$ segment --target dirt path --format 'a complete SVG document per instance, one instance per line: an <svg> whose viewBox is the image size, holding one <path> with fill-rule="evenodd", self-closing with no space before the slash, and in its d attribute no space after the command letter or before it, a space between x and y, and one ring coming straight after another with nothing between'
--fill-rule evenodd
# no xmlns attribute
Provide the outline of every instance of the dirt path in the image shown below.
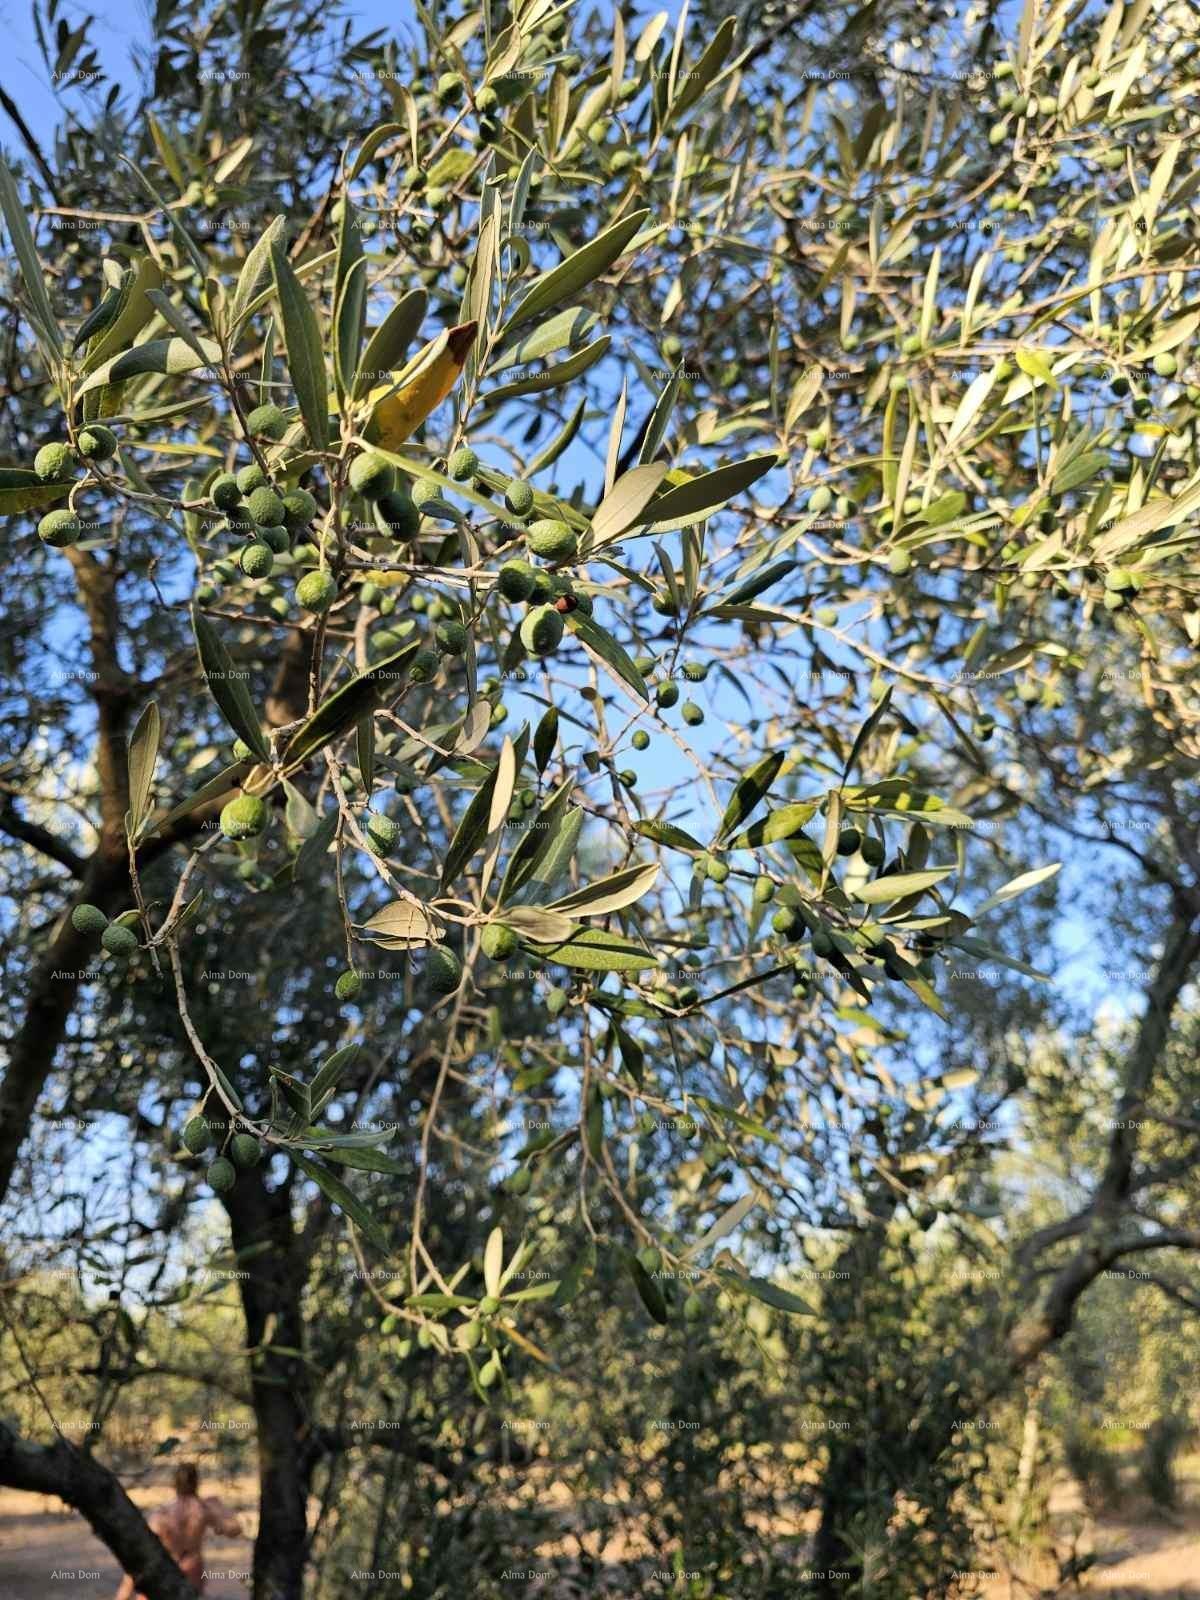
<svg viewBox="0 0 1200 1600"><path fill-rule="evenodd" d="M68 1600L113 1600L122 1578L121 1569L81 1516L53 1498L0 1489L0 1600L50 1600L60 1595ZM248 1576L256 1517L256 1486L249 1479L228 1481L217 1489L202 1485L202 1491L219 1492L240 1518L248 1536L240 1539L210 1539L206 1546L207 1600L245 1600L249 1590ZM129 1489L131 1499L144 1510L150 1510L172 1499L171 1489L165 1486Z"/></svg>
<svg viewBox="0 0 1200 1600"><path fill-rule="evenodd" d="M113 1600L122 1576L118 1565L79 1515L48 1498L0 1489L0 1600L51 1600L58 1595L74 1600ZM1095 1524L1092 1547L1101 1554L1101 1563L1087 1575L1081 1592L1103 1594L1110 1600L1200 1600L1200 1508L1189 1508L1176 1525L1106 1519ZM240 1517L247 1536L239 1540L211 1540L206 1550L207 1600L245 1600L250 1588L247 1577L255 1522L256 1486L251 1478L225 1481L218 1490ZM131 1498L147 1511L171 1499L171 1491L166 1486L131 1489ZM980 1593L988 1600L1007 1600L1007 1584L984 1584Z"/></svg>

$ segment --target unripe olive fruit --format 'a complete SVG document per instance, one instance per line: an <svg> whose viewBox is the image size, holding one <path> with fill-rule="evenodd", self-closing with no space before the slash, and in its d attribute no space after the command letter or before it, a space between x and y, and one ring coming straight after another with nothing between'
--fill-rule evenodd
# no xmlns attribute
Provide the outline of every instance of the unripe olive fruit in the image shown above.
<svg viewBox="0 0 1200 1600"><path fill-rule="evenodd" d="M886 853L883 843L877 838L873 836L868 836L863 839L861 850L864 861L872 867L877 867L883 864Z"/></svg>
<svg viewBox="0 0 1200 1600"><path fill-rule="evenodd" d="M440 664L440 659L436 651L426 649L418 652L410 664L409 673L411 681L418 683L431 681L438 671Z"/></svg>
<svg viewBox="0 0 1200 1600"><path fill-rule="evenodd" d="M501 1374L501 1367L496 1357L492 1356L489 1360L479 1371L478 1380L481 1387L485 1389L492 1387L498 1380Z"/></svg>
<svg viewBox="0 0 1200 1600"><path fill-rule="evenodd" d="M220 815L219 824L221 832L231 840L242 840L260 835L267 825L268 811L264 800L259 796L243 794L226 804Z"/></svg>
<svg viewBox="0 0 1200 1600"><path fill-rule="evenodd" d="M518 1196L526 1194L530 1190L532 1183L532 1175L527 1168L521 1167L506 1178L503 1185L508 1193Z"/></svg>
<svg viewBox="0 0 1200 1600"><path fill-rule="evenodd" d="M240 568L246 576L255 579L263 578L269 575L273 567L274 557L270 545L262 541L255 541L243 547L239 560Z"/></svg>
<svg viewBox="0 0 1200 1600"><path fill-rule="evenodd" d="M261 486L252 491L247 498L247 509L252 520L260 526L273 526L282 524L285 516L285 508L281 498L271 487Z"/></svg>
<svg viewBox="0 0 1200 1600"><path fill-rule="evenodd" d="M337 596L337 585L330 573L316 569L304 575L296 585L295 594L296 602L305 609L315 614L320 614L328 610Z"/></svg>
<svg viewBox="0 0 1200 1600"><path fill-rule="evenodd" d="M199 1155L210 1146L213 1140L213 1134L206 1118L197 1115L192 1117L185 1123L181 1136L181 1141L185 1149L193 1155Z"/></svg>
<svg viewBox="0 0 1200 1600"><path fill-rule="evenodd" d="M125 958L131 957L138 949L138 939L131 929L120 924L110 923L101 936L101 945L106 952L116 957Z"/></svg>
<svg viewBox="0 0 1200 1600"><path fill-rule="evenodd" d="M806 434L806 445L808 449L818 452L824 449L828 441L828 430L824 425L811 429Z"/></svg>
<svg viewBox="0 0 1200 1600"><path fill-rule="evenodd" d="M681 708L681 717L685 724L695 726L702 724L705 719L704 711L696 702L689 700L684 702Z"/></svg>
<svg viewBox="0 0 1200 1600"><path fill-rule="evenodd" d="M102 934L109 924L108 916L99 908L89 903L82 903L73 908L71 915L71 923L76 932L84 934Z"/></svg>
<svg viewBox="0 0 1200 1600"><path fill-rule="evenodd" d="M890 552L888 559L888 567L891 574L895 576L904 576L911 570L913 563L912 555L908 550L897 549Z"/></svg>
<svg viewBox="0 0 1200 1600"><path fill-rule="evenodd" d="M552 654L561 642L564 631L563 618L553 606L545 605L530 611L523 620L520 627L521 643L529 654L540 657Z"/></svg>
<svg viewBox="0 0 1200 1600"><path fill-rule="evenodd" d="M374 504L373 515L376 527L390 537L397 540L407 540L416 536L420 529L421 513L411 496L404 491L391 491L381 496Z"/></svg>
<svg viewBox="0 0 1200 1600"><path fill-rule="evenodd" d="M468 630L460 621L452 619L443 619L436 623L434 629L434 641L439 652L444 655L457 657L464 654L468 641Z"/></svg>
<svg viewBox="0 0 1200 1600"><path fill-rule="evenodd" d="M375 500L392 491L395 486L395 474L391 464L381 457L371 452L364 452L356 457L351 464L348 477L351 488L369 499Z"/></svg>
<svg viewBox="0 0 1200 1600"><path fill-rule="evenodd" d="M791 937L799 933L803 926L803 922L794 908L786 906L780 906L774 913L771 920L771 924L773 931L783 937Z"/></svg>
<svg viewBox="0 0 1200 1600"><path fill-rule="evenodd" d="M100 423L91 423L77 435L78 454L86 460L105 461L109 459L115 454L117 447L117 439L112 430Z"/></svg>
<svg viewBox="0 0 1200 1600"><path fill-rule="evenodd" d="M240 504L241 496L236 477L230 473L221 473L213 480L210 490L210 498L217 509L226 512L234 511Z"/></svg>
<svg viewBox="0 0 1200 1600"><path fill-rule="evenodd" d="M1178 360L1172 352L1161 352L1153 358L1153 366L1157 375L1163 378L1169 378L1175 376L1178 370Z"/></svg>
<svg viewBox="0 0 1200 1600"><path fill-rule="evenodd" d="M523 602L533 594L536 581L536 571L528 562L518 559L504 562L497 575L497 587L505 599L517 603Z"/></svg>
<svg viewBox="0 0 1200 1600"><path fill-rule="evenodd" d="M504 496L506 507L513 515L524 517L532 510L534 502L534 492L529 484L519 479L512 479L506 487Z"/></svg>
<svg viewBox="0 0 1200 1600"><path fill-rule="evenodd" d="M452 453L448 462L449 475L456 481L464 481L473 477L478 470L479 460L474 450L464 445Z"/></svg>
<svg viewBox="0 0 1200 1600"><path fill-rule="evenodd" d="M246 417L247 431L254 436L260 436L275 441L282 438L287 429L288 423L286 416L279 406L270 401L252 409Z"/></svg>
<svg viewBox="0 0 1200 1600"><path fill-rule="evenodd" d="M552 986L546 990L545 1000L546 1008L551 1016L556 1016L561 1013L567 1004L568 998L567 992L558 986Z"/></svg>
<svg viewBox="0 0 1200 1600"><path fill-rule="evenodd" d="M209 1166L206 1173L206 1180L215 1193L222 1194L229 1192L236 1182L237 1174L232 1162L220 1155Z"/></svg>
<svg viewBox="0 0 1200 1600"><path fill-rule="evenodd" d="M481 937L481 947L484 953L489 959L497 961L505 959L513 955L518 948L518 939L512 929L498 923L490 923L483 929Z"/></svg>
<svg viewBox="0 0 1200 1600"><path fill-rule="evenodd" d="M853 855L860 849L862 842L862 835L857 827L845 827L839 834L837 845L837 854L846 857Z"/></svg>
<svg viewBox="0 0 1200 1600"><path fill-rule="evenodd" d="M230 1154L235 1167L241 1170L249 1170L258 1165L262 1158L263 1152L262 1144L256 1136L243 1132L235 1134L230 1143Z"/></svg>
<svg viewBox="0 0 1200 1600"><path fill-rule="evenodd" d="M53 548L64 548L76 543L84 529L76 513L66 508L60 508L47 513L39 520L37 532L43 543Z"/></svg>
<svg viewBox="0 0 1200 1600"><path fill-rule="evenodd" d="M301 487L296 487L285 492L282 497L286 523L293 527L306 526L318 512L318 504L314 496L307 490Z"/></svg>
<svg viewBox="0 0 1200 1600"><path fill-rule="evenodd" d="M833 502L833 494L828 485L820 485L810 494L807 504L808 511L818 514L825 512Z"/></svg>
<svg viewBox="0 0 1200 1600"><path fill-rule="evenodd" d="M577 553L578 541L575 530L566 523L557 519L542 519L531 524L525 533L530 552L546 560L559 561L570 559Z"/></svg>
<svg viewBox="0 0 1200 1600"><path fill-rule="evenodd" d="M236 475L237 485L242 495L247 496L259 487L269 487L269 481L263 468L255 461L240 469Z"/></svg>
<svg viewBox="0 0 1200 1600"><path fill-rule="evenodd" d="M335 984L335 995L337 999L342 1001L355 999L360 994L363 984L362 975L352 969L348 969L340 974Z"/></svg>
<svg viewBox="0 0 1200 1600"><path fill-rule="evenodd" d="M677 684L669 680L659 685L656 690L656 701L661 708L668 709L672 707L678 702L680 691Z"/></svg>
<svg viewBox="0 0 1200 1600"><path fill-rule="evenodd" d="M34 459L34 472L42 482L62 482L71 476L76 465L76 454L68 443L55 441L42 446L37 452Z"/></svg>
<svg viewBox="0 0 1200 1600"><path fill-rule="evenodd" d="M368 817L364 831L371 849L376 855L387 857L398 841L400 829L397 823L388 815L371 813Z"/></svg>
<svg viewBox="0 0 1200 1600"><path fill-rule="evenodd" d="M435 945L430 948L426 960L426 975L429 985L436 993L447 995L456 991L462 979L462 963L455 952L441 945Z"/></svg>
<svg viewBox="0 0 1200 1600"><path fill-rule="evenodd" d="M638 729L632 734L631 741L632 746L635 750L644 751L650 745L650 737L647 731L643 729Z"/></svg>

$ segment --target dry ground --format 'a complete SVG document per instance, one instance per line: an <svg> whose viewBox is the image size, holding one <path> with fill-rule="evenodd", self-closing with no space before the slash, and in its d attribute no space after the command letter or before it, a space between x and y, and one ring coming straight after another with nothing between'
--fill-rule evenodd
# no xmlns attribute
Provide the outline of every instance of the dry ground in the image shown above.
<svg viewBox="0 0 1200 1600"><path fill-rule="evenodd" d="M113 1600L121 1577L118 1565L80 1517L52 1498L0 1489L0 1600ZM1155 1517L1132 1503L1086 1526L1079 1549L1095 1551L1102 1560L1085 1578L1082 1590L1062 1590L1063 1595L1101 1593L1109 1600L1200 1600L1200 1459L1192 1458L1193 1473L1186 1485L1183 1509L1169 1520ZM248 1569L255 1525L256 1484L248 1477L202 1483L202 1492L220 1492L239 1514L247 1536L238 1540L211 1540L207 1549L208 1600L246 1600L248 1585L237 1576ZM1053 1517L1060 1532L1082 1513L1077 1494L1068 1488L1053 1497ZM1030 1600L1037 1590L1001 1580L984 1585L985 1600ZM130 1497L148 1510L172 1498L169 1487L133 1487ZM1029 1570L1028 1578L1049 1588L1053 1566Z"/></svg>
<svg viewBox="0 0 1200 1600"><path fill-rule="evenodd" d="M122 1578L121 1568L82 1518L54 1498L0 1489L0 1600L113 1600ZM207 1600L245 1600L250 1586L238 1576L248 1571L256 1522L257 1484L250 1478L201 1483L201 1493L217 1493L237 1512L247 1536L240 1539L210 1539L206 1547ZM137 1506L148 1511L172 1499L172 1490L166 1485L128 1489Z"/></svg>

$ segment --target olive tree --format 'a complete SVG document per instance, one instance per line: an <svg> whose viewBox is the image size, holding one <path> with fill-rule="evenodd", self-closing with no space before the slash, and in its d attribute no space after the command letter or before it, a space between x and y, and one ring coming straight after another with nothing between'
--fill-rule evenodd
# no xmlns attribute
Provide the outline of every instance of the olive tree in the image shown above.
<svg viewBox="0 0 1200 1600"><path fill-rule="evenodd" d="M15 606L14 758L0 820L16 862L7 958L24 991L0 1094L0 1173L16 1204L45 1205L51 1186L19 1163L41 1095L65 1082L72 1110L122 1117L140 1148L161 1251L182 1211L219 1196L237 1261L246 1370L232 1382L255 1415L262 1485L255 1595L299 1595L310 1553L369 1537L337 1508L351 1438L337 1393L378 1393L383 1361L421 1376L403 1427L371 1438L415 1476L408 1531L381 1504L374 1549L415 1538L449 1483L477 1533L490 1456L443 1432L446 1407L493 1407L588 1340L587 1305L676 1374L703 1348L733 1389L742 1362L781 1418L824 1417L791 1493L811 1515L810 1592L937 1593L971 1558L970 1500L981 1466L963 1427L1011 1399L1103 1272L1129 1254L1191 1249L1192 1086L1167 1037L1198 958L1192 679L1196 640L1190 178L1178 160L1192 117L1185 14L1029 6L1013 40L976 14L917 48L918 8L818 41L815 18L595 19L535 0L506 12L427 13L408 39L360 38L303 8L245 26L200 4L161 16L153 75L136 105L108 96L89 129L0 183L18 280L7 352L11 454L0 494L32 600ZM1078 1202L1034 1222L995 1145L1053 1117L1052 1028L1088 1023L1047 985L1060 860L1101 849L1126 866L1138 901L1145 1010L1109 1056ZM4 1432L0 1479L65 1495L154 1596L184 1584L93 1449ZM661 1536L724 1582L731 1553L672 1502ZM771 1404L688 1455L686 1481L715 1485ZM795 1593L797 1576L746 1535L743 1592ZM960 1257L990 1269L969 1305L946 1277ZM87 664L68 633L38 627L60 605L86 626ZM1171 1133L1151 1159L1135 1126L1150 1103ZM120 1337L152 1342L153 1294ZM410 1554L415 1582L459 1581ZM97 222L64 244L51 219ZM1120 916L1103 884L1093 915Z"/></svg>

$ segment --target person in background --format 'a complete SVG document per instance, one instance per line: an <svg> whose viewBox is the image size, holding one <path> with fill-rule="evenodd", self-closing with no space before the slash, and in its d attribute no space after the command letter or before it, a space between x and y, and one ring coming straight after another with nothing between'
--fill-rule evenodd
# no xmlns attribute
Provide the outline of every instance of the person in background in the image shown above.
<svg viewBox="0 0 1200 1600"><path fill-rule="evenodd" d="M241 1536L242 1528L237 1516L217 1497L200 1497L198 1493L198 1469L194 1463L182 1463L175 1469L174 1482L176 1499L147 1518L149 1525L197 1592L204 1592L203 1547L205 1535L209 1531L227 1537ZM135 1594L133 1578L126 1576L118 1592L115 1600L145 1600L144 1596Z"/></svg>

